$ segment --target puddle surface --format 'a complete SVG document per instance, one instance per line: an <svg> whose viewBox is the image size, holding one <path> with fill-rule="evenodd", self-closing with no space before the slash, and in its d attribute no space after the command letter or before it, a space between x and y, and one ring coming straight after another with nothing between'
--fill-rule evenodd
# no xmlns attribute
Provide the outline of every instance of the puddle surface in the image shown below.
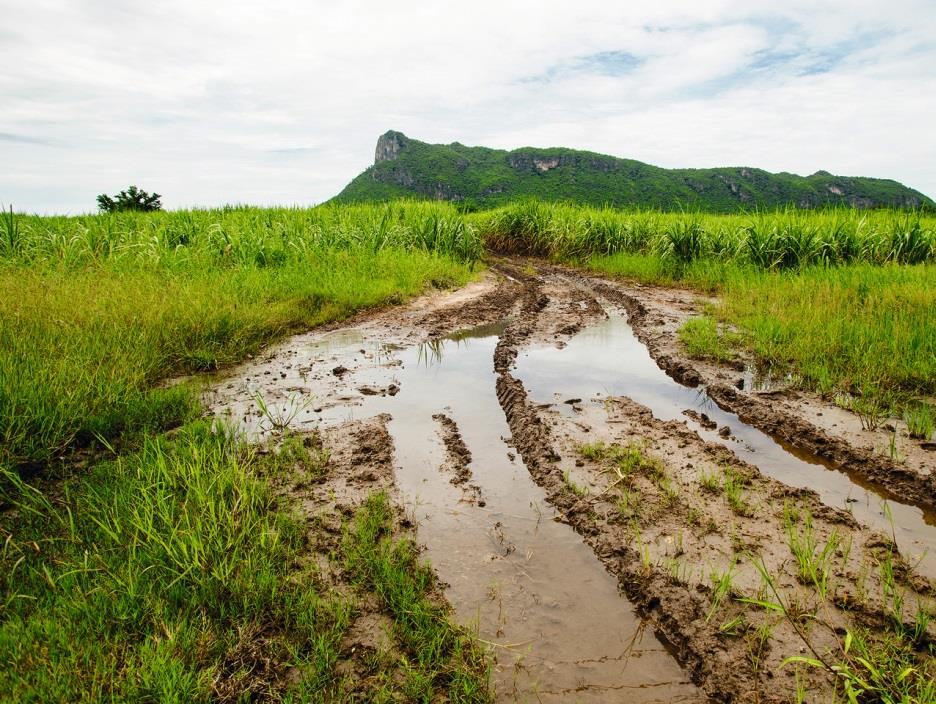
<svg viewBox="0 0 936 704"><path fill-rule="evenodd" d="M322 407L304 406L282 393L268 403L294 416L293 424L330 423L388 412L394 417L388 426L395 443L397 482L419 525L419 536L461 622L477 628L481 639L494 645L496 661L493 676L500 701L559 702L675 702L700 700L699 694L670 653L644 625L595 555L571 528L552 519L556 515L508 441L510 432L494 391L493 353L501 326L487 326L418 348L395 350L368 340L352 331L328 334L296 351L290 367L284 367L276 388L298 388L322 398L315 383L334 384L333 368L356 366L340 379L348 394L343 401ZM472 456L470 482L479 488L484 507L465 500L465 491L449 482L450 476L439 470L445 455L434 414L444 412L454 420ZM263 420L247 402L228 406L248 431L260 431ZM370 386L386 388L392 382L400 387L395 396L364 395L354 390Z"/></svg>
<svg viewBox="0 0 936 704"><path fill-rule="evenodd" d="M818 458L777 442L766 434L742 422L735 414L721 410L702 389L693 389L678 384L656 365L645 346L637 339L625 317L613 312L607 320L580 331L562 350L552 346L535 346L520 351L515 376L522 380L534 401L552 404L565 415L574 415L574 410L562 401L573 397L596 403L606 396L626 396L650 409L658 419L685 421L705 439L728 447L744 460L756 466L765 474L791 486L813 488L827 505L849 510L859 522L895 537L902 554L923 574L936 578L936 515L900 502L858 476L825 463ZM729 426L733 438L722 438L715 429L706 429L682 413L688 409L704 413L720 427Z"/></svg>

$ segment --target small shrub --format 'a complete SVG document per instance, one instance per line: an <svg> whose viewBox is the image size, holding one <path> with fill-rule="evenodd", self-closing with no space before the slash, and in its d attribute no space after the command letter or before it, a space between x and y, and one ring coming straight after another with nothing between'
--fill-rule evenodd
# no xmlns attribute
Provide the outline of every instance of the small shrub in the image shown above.
<svg viewBox="0 0 936 704"><path fill-rule="evenodd" d="M149 212L162 210L161 195L156 193L149 193L132 185L128 189L121 191L113 198L104 193L97 197L97 202L101 212L110 213L129 211Z"/></svg>

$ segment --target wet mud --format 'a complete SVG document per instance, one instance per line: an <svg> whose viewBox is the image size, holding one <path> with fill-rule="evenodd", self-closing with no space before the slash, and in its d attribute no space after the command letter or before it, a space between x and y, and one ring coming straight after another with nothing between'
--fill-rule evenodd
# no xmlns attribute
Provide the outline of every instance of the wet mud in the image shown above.
<svg viewBox="0 0 936 704"><path fill-rule="evenodd" d="M812 394L790 388L781 380L773 380L769 374L758 374L751 360L740 359L729 365L687 359L681 354L676 331L690 316L702 314L702 301L692 292L636 284L627 285L565 271L622 306L637 337L647 347L657 364L678 382L693 387L704 385L707 393L719 406L738 415L742 420L795 449L812 455L831 465L847 469L881 492L918 507L927 514L927 523L936 526L936 455L930 447L933 443L910 438L903 420L890 419L874 431L863 429L858 416ZM899 448L900 462L889 457L889 443L895 432L900 439Z"/></svg>
<svg viewBox="0 0 936 704"><path fill-rule="evenodd" d="M890 614L881 599L879 562L897 546L895 573L906 595L907 620L914 604L934 596L927 549L936 539L914 481L877 479L887 463L868 469L852 454L834 459L828 448L839 442L826 428L813 431L831 437L824 445L794 443L768 418L775 400L732 385L740 371L702 368L679 355L673 321L691 315L697 303L685 292L671 292L659 312L644 304L635 288L538 263L500 260L481 281L458 291L428 296L407 306L361 315L349 322L301 335L214 381L205 398L211 410L262 442L290 430L315 433L346 449L340 464L348 469L305 505L311 516L338 524L369 487L389 488L412 521L456 614L490 648L498 701L789 701L798 677L816 693L829 692L831 683L820 674L779 667L784 658L807 651L797 627L735 597L763 597L764 583L751 555L758 555L784 596L800 610L817 615L809 647L829 648L843 629L859 624L879 628ZM828 593L820 599L799 576L784 537L791 524L801 532L805 521L818 544L832 544ZM728 573L731 588L719 598L714 578ZM622 474L622 452L642 459Z"/></svg>

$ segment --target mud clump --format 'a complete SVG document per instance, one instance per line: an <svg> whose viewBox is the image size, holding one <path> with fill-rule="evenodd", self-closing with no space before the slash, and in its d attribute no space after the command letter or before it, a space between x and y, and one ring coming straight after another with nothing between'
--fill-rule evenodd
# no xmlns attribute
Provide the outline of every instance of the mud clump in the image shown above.
<svg viewBox="0 0 936 704"><path fill-rule="evenodd" d="M453 474L451 484L461 485L470 480L472 475L469 466L471 459L471 454L463 440L457 425L449 416L439 413L432 416L440 425L442 438L446 449L445 467Z"/></svg>
<svg viewBox="0 0 936 704"><path fill-rule="evenodd" d="M445 449L445 458L441 470L445 473L451 475L450 483L463 489L463 500L481 507L486 506L480 487L469 481L473 478L470 466L472 456L463 439L455 421L445 414L439 413L431 417L440 424L440 433Z"/></svg>
<svg viewBox="0 0 936 704"><path fill-rule="evenodd" d="M716 422L711 419L705 413L701 413L693 409L686 409L682 413L696 422L703 428L709 430L714 430L718 427Z"/></svg>

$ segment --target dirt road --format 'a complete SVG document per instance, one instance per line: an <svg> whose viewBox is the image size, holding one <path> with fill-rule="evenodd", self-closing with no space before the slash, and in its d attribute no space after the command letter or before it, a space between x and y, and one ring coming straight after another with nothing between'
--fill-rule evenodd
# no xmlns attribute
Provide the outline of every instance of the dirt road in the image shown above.
<svg viewBox="0 0 936 704"><path fill-rule="evenodd" d="M786 656L833 650L847 627L881 628L890 619L912 621L917 603L932 606L934 566L933 464L922 446L899 465L875 451L880 438L865 436L847 414L797 392L753 385L736 369L692 362L681 355L674 330L701 306L690 292L626 285L531 261L496 261L482 280L458 291L428 296L406 306L369 313L337 326L299 335L218 379L205 396L214 415L230 419L259 441L275 443L284 428L303 433L318 431L333 454L326 475L311 486L290 486L311 519L339 520L374 487L388 487L417 532L459 618L491 647L498 698L504 701L788 701L797 685L828 692L832 683L822 671L780 666ZM793 548L806 545L815 578L807 578ZM784 605L791 619L762 604L773 600ZM904 597L896 611L891 598L896 585ZM885 584L881 564L888 565L894 581Z"/></svg>

